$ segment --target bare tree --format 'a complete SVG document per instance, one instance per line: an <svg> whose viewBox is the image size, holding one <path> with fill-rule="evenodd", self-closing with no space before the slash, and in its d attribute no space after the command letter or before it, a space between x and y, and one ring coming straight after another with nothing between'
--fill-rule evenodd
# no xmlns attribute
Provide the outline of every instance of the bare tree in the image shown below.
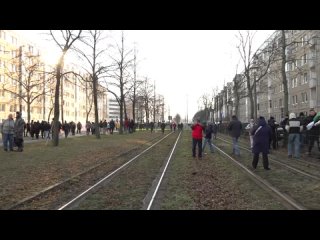
<svg viewBox="0 0 320 240"><path fill-rule="evenodd" d="M276 54L276 47L274 43L275 40L273 38L271 43L267 43L267 46L263 48L259 48L257 51L253 52L252 45L255 33L251 33L250 31L247 31L245 37L240 31L238 38L240 42L238 49L242 60L244 65L244 75L246 80L247 94L249 98L250 104L250 117L257 119L257 96L256 87L257 83L261 81L268 72L270 66L274 61ZM253 81L252 78L252 74L253 76Z"/></svg>
<svg viewBox="0 0 320 240"><path fill-rule="evenodd" d="M127 51L125 50L124 41L124 34L122 30L121 39L121 43L120 47L117 43L117 48L119 56L119 58L115 58L111 56L116 66L116 68L111 76L111 80L108 82L108 86L112 86L119 90L119 91L118 95L114 90L112 90L108 87L107 91L111 93L116 99L120 107L120 129L119 133L123 135L123 115L125 99L126 89L129 79L129 68L131 65L133 59L127 59L130 55L131 51Z"/></svg>
<svg viewBox="0 0 320 240"><path fill-rule="evenodd" d="M89 83L92 87L92 91L95 119L95 129L99 129L98 101L98 94L99 80L106 72L107 66L103 64L102 58L104 57L104 53L106 49L100 49L100 44L104 39L103 32L98 30L91 31L87 31L83 33L86 34L82 37L81 42L86 46L84 47L89 49L88 52L82 50L82 47L77 47L76 50L84 60L89 67L83 69L88 73L89 79L84 81L89 81ZM95 131L96 138L100 140L100 131Z"/></svg>
<svg viewBox="0 0 320 240"><path fill-rule="evenodd" d="M49 88L45 88L46 84L50 85L52 78L49 77L45 78L45 74L44 65L40 60L40 56L29 53L26 54L22 60L22 52L20 49L19 54L19 60L15 58L11 59L11 64L10 62L11 69L9 69L7 64L6 71L7 81L3 83L2 87L4 91L8 92L14 95L14 99L18 98L20 105L20 111L22 111L21 101L25 102L27 107L27 122L30 123L30 114L31 104L36 100L43 100L45 96L50 90ZM19 62L19 71L17 71L16 63Z"/></svg>
<svg viewBox="0 0 320 240"><path fill-rule="evenodd" d="M56 32L50 30L50 34L52 38L61 50L62 52L57 65L56 68L56 84L55 93L54 114L54 130L52 135L53 139L53 145L58 147L59 143L59 130L60 132L59 125L59 102L60 88L61 78L63 77L63 73L62 73L64 66L64 58L70 48L71 48L75 41L81 39L81 35L82 31L60 30L59 33L60 33L62 38L61 40L57 39Z"/></svg>
<svg viewBox="0 0 320 240"><path fill-rule="evenodd" d="M139 95L141 95L143 99L143 104L146 116L146 119L147 123L149 122L150 118L150 106L152 106L151 101L152 101L153 93L153 87L149 82L147 77L146 77L143 83L143 85L140 91Z"/></svg>
<svg viewBox="0 0 320 240"><path fill-rule="evenodd" d="M181 122L181 118L180 114L176 114L176 116L174 118L177 124L179 124Z"/></svg>

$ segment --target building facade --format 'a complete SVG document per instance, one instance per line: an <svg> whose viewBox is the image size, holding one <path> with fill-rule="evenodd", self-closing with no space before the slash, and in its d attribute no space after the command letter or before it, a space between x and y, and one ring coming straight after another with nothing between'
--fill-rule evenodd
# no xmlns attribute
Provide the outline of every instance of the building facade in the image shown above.
<svg viewBox="0 0 320 240"><path fill-rule="evenodd" d="M34 44L25 40L14 31L6 30L0 30L0 121L7 118L9 113L15 114L16 111L21 111L23 119L27 122L32 120L41 122L43 120L50 122L53 117L54 109L55 83L54 68L45 63L42 59L40 49ZM60 95L60 121L71 121L85 123L86 119L92 122L94 121L94 111L92 89L90 82L81 79L72 73L64 76L61 80ZM107 92L105 87L98 85L98 108L99 120L103 120L108 118L107 107ZM63 68L65 72L70 71L80 73L79 70L67 65ZM30 116L27 115L30 111Z"/></svg>
<svg viewBox="0 0 320 240"><path fill-rule="evenodd" d="M289 112L293 112L298 116L302 111L306 116L311 108L314 108L316 112L320 111L320 30L285 30L286 46L286 74L288 86L288 106ZM263 116L267 119L273 116L278 123L283 119L286 113L284 111L284 87L282 82L281 69L281 32L277 31L260 47L260 52L268 52L263 49L269 47L269 43L276 44L276 49L278 49L266 75L263 76L256 84L256 96L257 116ZM232 114L236 111L234 103L235 99L235 78L238 81L245 81L244 73L236 75L231 84L226 86L215 98L215 121L224 120L230 103L233 103ZM238 118L243 122L249 122L250 118L250 102L247 96L248 90L245 83L236 86L242 95L239 101ZM264 54L260 54L257 58L258 63L268 57ZM232 95L231 101L227 101L226 92ZM255 71L252 71L250 77L252 81L255 79Z"/></svg>

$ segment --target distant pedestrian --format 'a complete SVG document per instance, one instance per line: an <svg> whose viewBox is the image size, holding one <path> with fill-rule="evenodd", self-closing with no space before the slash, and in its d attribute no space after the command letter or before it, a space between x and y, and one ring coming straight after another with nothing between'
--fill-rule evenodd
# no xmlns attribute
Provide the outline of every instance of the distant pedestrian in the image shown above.
<svg viewBox="0 0 320 240"><path fill-rule="evenodd" d="M2 134L4 151L9 151L7 150L13 151L13 147L14 131L14 124L13 115L11 114L9 114L7 119L3 121L3 122L1 126L1 132Z"/></svg>
<svg viewBox="0 0 320 240"><path fill-rule="evenodd" d="M151 133L152 133L154 129L154 122L152 122L150 123L150 127Z"/></svg>
<svg viewBox="0 0 320 240"><path fill-rule="evenodd" d="M255 125L251 131L251 135L253 136L253 144L252 153L254 154L252 164L253 169L256 169L259 159L259 154L262 153L263 161L263 166L265 170L270 170L269 165L268 157L269 151L269 143L272 135L271 128L266 122L264 118L265 117L260 117L258 121L257 125Z"/></svg>
<svg viewBox="0 0 320 240"><path fill-rule="evenodd" d="M25 122L24 121L21 117L21 113L20 112L16 112L16 120L14 126L14 132L15 144L16 144L18 148L17 150L18 152L22 152L23 150L23 136L24 126Z"/></svg>
<svg viewBox="0 0 320 240"><path fill-rule="evenodd" d="M201 159L202 157L202 137L203 137L202 133L204 129L204 128L200 123L200 119L198 118L196 123L195 124L191 126L192 132L192 141L193 139L192 146L192 155L195 159L196 155L196 147L198 144L198 158Z"/></svg>
<svg viewBox="0 0 320 240"><path fill-rule="evenodd" d="M213 126L213 133L214 139L218 139L217 138L218 127L216 123L214 121Z"/></svg>
<svg viewBox="0 0 320 240"><path fill-rule="evenodd" d="M207 142L210 148L211 153L214 153L214 147L212 143L213 126L213 124L211 123L209 123L205 130L205 135L203 147L202 151L204 152L206 145Z"/></svg>
<svg viewBox="0 0 320 240"><path fill-rule="evenodd" d="M271 145L275 151L276 147L277 149L277 133L276 135L277 129L276 131L277 127L277 123L274 118L272 115L268 121L268 125L270 126L271 130L271 136L269 144L270 147L268 148L271 149Z"/></svg>
<svg viewBox="0 0 320 240"><path fill-rule="evenodd" d="M228 129L231 134L233 141L233 150L232 154L235 154L236 156L240 156L240 152L238 144L238 139L240 136L242 128L242 124L241 123L234 114L232 117L232 121L229 123L228 128Z"/></svg>
<svg viewBox="0 0 320 240"><path fill-rule="evenodd" d="M163 134L164 134L164 132L166 125L164 121L163 121L160 126Z"/></svg>

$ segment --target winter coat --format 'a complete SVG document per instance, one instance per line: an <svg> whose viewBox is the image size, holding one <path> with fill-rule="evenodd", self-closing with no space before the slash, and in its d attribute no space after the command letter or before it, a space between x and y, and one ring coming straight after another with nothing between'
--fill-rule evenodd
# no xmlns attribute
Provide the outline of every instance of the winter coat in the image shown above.
<svg viewBox="0 0 320 240"><path fill-rule="evenodd" d="M12 119L8 119L4 120L4 121L1 126L1 133L6 134L14 134L14 120Z"/></svg>
<svg viewBox="0 0 320 240"><path fill-rule="evenodd" d="M18 118L17 116L14 126L14 136L19 139L23 139L24 125L25 124L24 120L20 117Z"/></svg>
<svg viewBox="0 0 320 240"><path fill-rule="evenodd" d="M213 133L216 134L218 129L218 126L215 124L213 124Z"/></svg>
<svg viewBox="0 0 320 240"><path fill-rule="evenodd" d="M212 125L208 125L205 130L205 138L207 139L211 139L212 137L213 130L213 126Z"/></svg>
<svg viewBox="0 0 320 240"><path fill-rule="evenodd" d="M241 132L242 128L242 125L240 121L238 120L233 120L229 123L228 128L228 129L231 133L231 136L236 138L240 137Z"/></svg>
<svg viewBox="0 0 320 240"><path fill-rule="evenodd" d="M201 124L198 123L194 124L192 127L191 125L192 133L192 138L200 140L198 139L202 139L203 136L202 133L204 129L204 128Z"/></svg>
<svg viewBox="0 0 320 240"><path fill-rule="evenodd" d="M314 136L319 136L319 128L320 126L314 126L309 130L307 132L308 134ZM304 124L304 126L306 126L311 122L312 122L315 117L316 116L310 116L310 115L305 119Z"/></svg>
<svg viewBox="0 0 320 240"><path fill-rule="evenodd" d="M271 130L270 125L269 127L264 119L259 119L259 121L257 125L255 125L251 132L251 134L253 137L253 147L252 152L255 154L259 154L260 152L264 154L268 154L269 152L269 141L271 137ZM260 125L262 127L259 129Z"/></svg>

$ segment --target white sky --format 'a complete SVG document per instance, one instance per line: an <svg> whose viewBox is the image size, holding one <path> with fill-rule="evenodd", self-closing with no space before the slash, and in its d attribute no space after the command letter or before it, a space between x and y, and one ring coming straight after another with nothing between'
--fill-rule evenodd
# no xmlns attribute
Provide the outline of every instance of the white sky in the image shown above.
<svg viewBox="0 0 320 240"><path fill-rule="evenodd" d="M147 76L151 82L155 81L157 93L164 95L166 103L170 106L170 114L174 117L178 112L184 120L187 113L187 97L188 99L188 116L189 122L198 110L198 99L205 93L211 93L212 89L218 86L220 90L225 82L231 82L236 72L237 63L239 64L238 73L242 71L240 56L236 47L239 41L236 37L238 30L132 30L124 31L128 47L133 48L133 43L136 42L136 47L138 52L137 57L139 63L137 75L141 77ZM38 33L45 31L24 30L19 32L24 34L27 38L36 43L49 49L55 49L53 45L44 40L46 37ZM253 45L254 49L258 48L275 30L259 30L255 35ZM53 60L57 55L53 53L54 57L48 57Z"/></svg>

